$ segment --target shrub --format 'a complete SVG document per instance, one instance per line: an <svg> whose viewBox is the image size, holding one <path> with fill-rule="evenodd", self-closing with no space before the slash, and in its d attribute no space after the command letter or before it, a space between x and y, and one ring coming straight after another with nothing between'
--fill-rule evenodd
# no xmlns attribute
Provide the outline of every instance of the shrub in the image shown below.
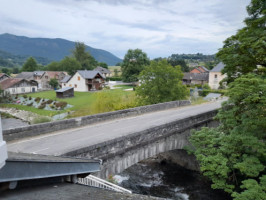
<svg viewBox="0 0 266 200"><path fill-rule="evenodd" d="M27 104L27 106L32 106L33 105L33 101L32 103Z"/></svg>
<svg viewBox="0 0 266 200"><path fill-rule="evenodd" d="M54 101L50 99L48 100L47 101L47 102L45 103L50 104Z"/></svg>
<svg viewBox="0 0 266 200"><path fill-rule="evenodd" d="M67 102L59 101L61 102L56 102L55 105L57 108L61 108L62 109L66 107L67 106Z"/></svg>
<svg viewBox="0 0 266 200"><path fill-rule="evenodd" d="M24 93L23 98L25 98L26 100L27 96L26 93L25 95Z"/></svg>
<svg viewBox="0 0 266 200"><path fill-rule="evenodd" d="M122 78L120 77L110 77L109 80L112 81L122 81Z"/></svg>
<svg viewBox="0 0 266 200"><path fill-rule="evenodd" d="M46 105L47 104L43 104L39 105L38 109L44 109Z"/></svg>
<svg viewBox="0 0 266 200"><path fill-rule="evenodd" d="M29 100L32 100L32 98L33 97L29 96Z"/></svg>
<svg viewBox="0 0 266 200"><path fill-rule="evenodd" d="M36 97L35 100L35 102L39 103L41 99L40 97Z"/></svg>

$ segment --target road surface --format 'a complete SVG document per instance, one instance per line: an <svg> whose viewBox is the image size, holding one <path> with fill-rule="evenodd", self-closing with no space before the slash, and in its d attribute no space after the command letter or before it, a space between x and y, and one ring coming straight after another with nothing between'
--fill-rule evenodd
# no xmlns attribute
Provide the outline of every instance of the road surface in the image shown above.
<svg viewBox="0 0 266 200"><path fill-rule="evenodd" d="M145 114L141 115L108 121L76 128L58 131L51 134L47 134L8 143L8 151L49 155L53 155L57 156L75 150L93 145L136 132L142 131L152 127L161 125L180 119L213 110L221 107L222 100L214 102L206 103L199 105L194 105L169 109Z"/></svg>

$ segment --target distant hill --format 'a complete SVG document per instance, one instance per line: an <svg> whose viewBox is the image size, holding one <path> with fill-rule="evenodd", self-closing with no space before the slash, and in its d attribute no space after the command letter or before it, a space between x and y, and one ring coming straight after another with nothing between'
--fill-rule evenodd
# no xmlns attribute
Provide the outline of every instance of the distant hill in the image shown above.
<svg viewBox="0 0 266 200"><path fill-rule="evenodd" d="M53 61L58 61L71 54L71 50L74 49L75 42L69 41L64 39L56 38L58 39L40 38L31 38L23 36L18 36L5 33L7 34L0 34L0 50L14 55L21 56L32 56L36 58L42 59L46 62ZM98 49L93 48L89 46L85 46L88 48L86 48L97 61L106 63L109 65L114 65L123 60L115 56L109 52L104 50Z"/></svg>

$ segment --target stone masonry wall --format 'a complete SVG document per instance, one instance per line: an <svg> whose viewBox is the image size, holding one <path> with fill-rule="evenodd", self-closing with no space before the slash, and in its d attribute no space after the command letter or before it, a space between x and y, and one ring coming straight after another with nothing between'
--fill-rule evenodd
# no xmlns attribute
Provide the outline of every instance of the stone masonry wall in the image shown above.
<svg viewBox="0 0 266 200"><path fill-rule="evenodd" d="M3 136L5 141L10 141L38 135L49 133L61 130L68 129L91 124L104 121L120 118L138 115L146 113L158 111L183 106L190 105L190 101L183 100L181 101L175 101L157 104L145 106L122 110L99 114L86 116L82 117L63 120L58 121L39 124L33 125L17 128L5 130L3 132Z"/></svg>

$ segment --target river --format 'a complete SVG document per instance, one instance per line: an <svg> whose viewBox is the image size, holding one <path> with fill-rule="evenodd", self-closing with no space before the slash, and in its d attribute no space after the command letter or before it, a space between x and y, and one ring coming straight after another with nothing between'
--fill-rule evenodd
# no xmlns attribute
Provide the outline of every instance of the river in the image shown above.
<svg viewBox="0 0 266 200"><path fill-rule="evenodd" d="M162 160L156 157L141 162L134 165L127 169L122 173L114 177L118 180L119 185L128 189L135 193L178 200L231 200L230 196L223 192L223 191L211 189L211 185L209 181L198 172L186 169L176 164L166 160Z"/></svg>

